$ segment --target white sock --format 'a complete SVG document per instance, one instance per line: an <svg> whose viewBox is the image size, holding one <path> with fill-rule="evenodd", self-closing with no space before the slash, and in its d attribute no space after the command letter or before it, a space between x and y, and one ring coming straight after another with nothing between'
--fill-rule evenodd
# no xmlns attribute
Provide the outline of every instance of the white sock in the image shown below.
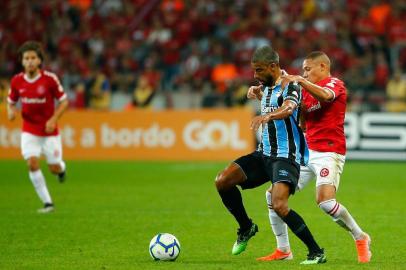
<svg viewBox="0 0 406 270"><path fill-rule="evenodd" d="M364 234L362 230L358 225L347 209L339 203L334 199L326 201L320 203L319 206L322 210L331 216L336 223L345 229L350 232L354 239L357 240L362 239Z"/></svg>
<svg viewBox="0 0 406 270"><path fill-rule="evenodd" d="M29 172L29 176L38 195L41 200L44 204L47 203L51 203L52 205L52 200L49 193L46 185L44 176L43 175L41 170L38 170L33 172L31 171Z"/></svg>
<svg viewBox="0 0 406 270"><path fill-rule="evenodd" d="M277 244L277 248L284 252L290 251L290 246L287 227L286 223L281 219L273 209L272 206L272 200L271 193L267 191L266 192L266 198L268 206L269 212L269 217L272 230L276 238Z"/></svg>
<svg viewBox="0 0 406 270"><path fill-rule="evenodd" d="M60 166L62 171L60 172L65 172L66 168L66 165L64 161L61 161Z"/></svg>

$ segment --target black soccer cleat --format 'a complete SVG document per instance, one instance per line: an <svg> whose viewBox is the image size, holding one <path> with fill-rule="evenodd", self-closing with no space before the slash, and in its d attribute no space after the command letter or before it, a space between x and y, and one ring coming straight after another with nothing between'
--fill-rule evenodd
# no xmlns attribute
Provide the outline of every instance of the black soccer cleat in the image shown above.
<svg viewBox="0 0 406 270"><path fill-rule="evenodd" d="M58 179L59 182L61 183L65 182L66 178L66 170L62 172L57 175Z"/></svg>

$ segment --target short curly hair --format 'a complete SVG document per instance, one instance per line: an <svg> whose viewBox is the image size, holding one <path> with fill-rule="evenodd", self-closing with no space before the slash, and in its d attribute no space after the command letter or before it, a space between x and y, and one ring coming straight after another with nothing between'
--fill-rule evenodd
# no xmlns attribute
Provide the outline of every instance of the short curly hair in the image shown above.
<svg viewBox="0 0 406 270"><path fill-rule="evenodd" d="M42 63L44 60L44 54L43 49L41 43L40 43L36 41L28 41L19 47L18 52L19 62L21 63L23 56L24 53L28 51L35 51L37 55L41 60Z"/></svg>

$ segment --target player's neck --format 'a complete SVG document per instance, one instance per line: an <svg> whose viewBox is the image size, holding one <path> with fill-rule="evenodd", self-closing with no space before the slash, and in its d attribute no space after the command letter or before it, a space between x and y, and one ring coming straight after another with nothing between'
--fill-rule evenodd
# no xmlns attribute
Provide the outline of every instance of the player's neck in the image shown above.
<svg viewBox="0 0 406 270"><path fill-rule="evenodd" d="M29 72L25 72L26 77L31 80L36 78L40 73L40 70L38 69L34 70L36 71Z"/></svg>
<svg viewBox="0 0 406 270"><path fill-rule="evenodd" d="M280 71L276 73L276 77L271 86L272 87L273 87L281 83L281 78L282 72Z"/></svg>

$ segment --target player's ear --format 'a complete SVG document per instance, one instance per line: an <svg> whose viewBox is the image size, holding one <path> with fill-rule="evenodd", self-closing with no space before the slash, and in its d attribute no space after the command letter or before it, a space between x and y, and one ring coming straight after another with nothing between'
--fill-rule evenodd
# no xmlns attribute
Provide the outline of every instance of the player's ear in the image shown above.
<svg viewBox="0 0 406 270"><path fill-rule="evenodd" d="M327 67L325 63L324 62L320 62L320 69L321 71L325 71Z"/></svg>

